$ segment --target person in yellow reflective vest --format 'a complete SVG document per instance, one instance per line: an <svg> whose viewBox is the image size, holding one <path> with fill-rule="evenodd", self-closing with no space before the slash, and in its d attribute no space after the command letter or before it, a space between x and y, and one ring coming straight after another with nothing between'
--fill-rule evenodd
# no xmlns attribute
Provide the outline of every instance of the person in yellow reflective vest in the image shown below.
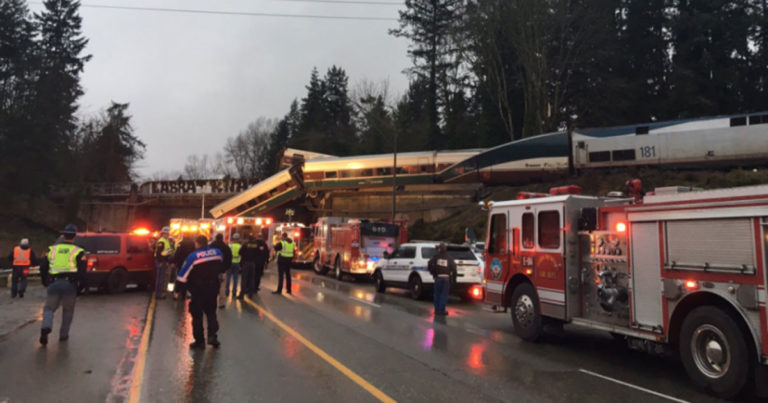
<svg viewBox="0 0 768 403"><path fill-rule="evenodd" d="M231 289L231 295L236 296L241 268L241 257L240 253L241 249L240 236L237 232L232 235L232 242L230 243L230 247L232 254L232 262L226 273L225 296L229 297Z"/></svg>
<svg viewBox="0 0 768 403"><path fill-rule="evenodd" d="M166 286L165 282L166 278L166 273L168 262L173 253L169 239L169 227L162 227L161 236L158 240L155 247L154 262L156 275L155 280L155 295L156 299L165 299Z"/></svg>
<svg viewBox="0 0 768 403"><path fill-rule="evenodd" d="M282 240L274 245L274 249L278 256L277 262L278 266L278 289L272 294L281 294L283 287L283 279L285 276L286 293L291 295L291 279L290 270L295 253L295 244L291 238L289 238L287 233L283 232L282 235Z"/></svg>
<svg viewBox="0 0 768 403"><path fill-rule="evenodd" d="M41 266L41 275L47 279L47 295L43 310L43 318L39 343L44 346L48 343L48 335L52 330L55 311L62 305L63 314L58 341L68 341L70 326L73 318L77 292L77 286L86 270L85 250L73 244L78 230L74 224L68 224L61 233L61 241L49 247L49 251Z"/></svg>
<svg viewBox="0 0 768 403"><path fill-rule="evenodd" d="M26 238L21 240L19 245L13 248L8 258L12 266L12 273L11 298L15 298L18 294L19 298L23 298L27 287L27 277L29 274L30 266L34 265L36 261L36 256L29 246L29 242Z"/></svg>

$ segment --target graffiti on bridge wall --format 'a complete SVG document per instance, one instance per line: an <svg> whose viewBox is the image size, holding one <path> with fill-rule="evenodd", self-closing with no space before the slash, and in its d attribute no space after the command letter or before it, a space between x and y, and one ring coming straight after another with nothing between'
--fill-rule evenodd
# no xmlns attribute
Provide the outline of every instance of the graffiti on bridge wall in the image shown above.
<svg viewBox="0 0 768 403"><path fill-rule="evenodd" d="M142 193L157 194L187 194L210 193L239 193L245 191L251 186L259 182L259 179L251 178L246 179L226 179L204 180L189 180L157 181L149 182L142 184Z"/></svg>

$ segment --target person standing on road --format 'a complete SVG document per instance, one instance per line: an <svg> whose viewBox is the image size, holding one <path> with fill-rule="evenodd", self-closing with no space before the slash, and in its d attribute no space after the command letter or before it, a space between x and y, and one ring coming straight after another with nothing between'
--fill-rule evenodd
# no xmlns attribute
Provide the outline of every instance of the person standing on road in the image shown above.
<svg viewBox="0 0 768 403"><path fill-rule="evenodd" d="M255 278L257 261L260 253L261 246L255 239L251 233L248 238L248 242L242 246L241 250L242 262L242 274L240 294L236 297L241 300L247 295L252 299L253 294L258 291ZM263 249L267 249L265 244Z"/></svg>
<svg viewBox="0 0 768 403"><path fill-rule="evenodd" d="M77 292L77 286L86 270L85 251L73 243L78 229L74 224L68 224L61 233L63 237L61 242L51 246L46 259L41 266L41 273L47 285L46 294L46 299L43 310L43 317L39 342L44 346L48 344L48 335L52 332L54 313L61 304L63 313L59 336L59 341L66 341L69 337L69 331L73 318Z"/></svg>
<svg viewBox="0 0 768 403"><path fill-rule="evenodd" d="M220 286L219 284L218 304L219 308L225 308L226 300L224 277L227 269L231 266L232 260L232 252L230 248L223 240L223 234L220 233L215 235L215 240L210 245L210 247L218 249L222 254L224 258L224 263L222 267L222 271L219 276Z"/></svg>
<svg viewBox="0 0 768 403"><path fill-rule="evenodd" d="M29 274L30 266L34 265L36 261L36 256L29 246L29 242L26 238L21 240L19 245L13 248L9 256L9 260L12 265L12 275L11 298L15 298L18 294L19 298L23 298L27 287L27 277Z"/></svg>
<svg viewBox="0 0 768 403"><path fill-rule="evenodd" d="M232 264L227 270L226 275L225 296L229 298L230 292L233 297L237 294L238 282L241 271L241 245L239 241L240 235L236 233L232 235L233 242L229 245L232 253Z"/></svg>
<svg viewBox="0 0 768 403"><path fill-rule="evenodd" d="M165 299L165 284L167 265L169 258L171 257L172 251L168 237L169 233L169 227L162 227L161 233L162 233L155 246L154 261L156 274L155 283L155 295L156 299Z"/></svg>
<svg viewBox="0 0 768 403"><path fill-rule="evenodd" d="M455 261L447 252L447 247L445 243L438 244L438 253L431 258L428 263L428 269L434 278L434 315L447 315L446 306L450 288L451 279L455 277L457 271Z"/></svg>
<svg viewBox="0 0 768 403"><path fill-rule="evenodd" d="M176 248L174 255L172 259L177 270L181 268L188 256L195 251L195 245L190 236L185 235ZM183 301L186 297L186 284L174 281L174 300L177 300L180 295ZM173 279L177 279L177 273L174 273Z"/></svg>
<svg viewBox="0 0 768 403"><path fill-rule="evenodd" d="M189 345L191 349L205 348L205 338L203 324L203 313L207 319L208 344L218 348L220 344L217 337L219 327L216 314L216 301L219 288L219 279L224 267L224 257L218 248L209 247L206 236L198 236L195 240L196 250L189 255L179 271L177 281L186 284L191 296L189 304L189 312L192 317L193 336L195 341Z"/></svg>
<svg viewBox="0 0 768 403"><path fill-rule="evenodd" d="M278 289L272 294L281 294L283 287L283 279L285 276L286 292L287 294L291 294L291 279L290 270L294 256L295 249L295 245L292 239L288 237L287 233L283 231L281 242L274 245L274 249L278 256L277 262L278 266Z"/></svg>
<svg viewBox="0 0 768 403"><path fill-rule="evenodd" d="M243 247L247 254L248 258L248 269L251 274L249 274L251 279L249 283L248 294L250 299L253 293L257 293L260 289L260 284L266 263L269 259L270 253L269 247L263 239L263 235L259 234L258 238L254 240L253 236L250 236L249 242ZM245 254L244 259L245 262Z"/></svg>

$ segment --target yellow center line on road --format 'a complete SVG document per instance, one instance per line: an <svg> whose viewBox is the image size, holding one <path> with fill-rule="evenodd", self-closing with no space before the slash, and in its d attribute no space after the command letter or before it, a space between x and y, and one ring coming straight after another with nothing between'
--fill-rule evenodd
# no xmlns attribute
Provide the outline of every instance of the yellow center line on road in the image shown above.
<svg viewBox="0 0 768 403"><path fill-rule="evenodd" d="M153 323L156 300L153 294L147 312L147 319L143 330L140 344L133 370L128 400L129 403L137 403L140 401L144 372L146 364L146 357L148 349L149 341Z"/></svg>
<svg viewBox="0 0 768 403"><path fill-rule="evenodd" d="M396 400L387 395L330 355L304 337L297 331L287 325L265 309L247 297L243 300L256 309L286 332L312 351L339 371L368 392L380 401L390 403L396 403Z"/></svg>

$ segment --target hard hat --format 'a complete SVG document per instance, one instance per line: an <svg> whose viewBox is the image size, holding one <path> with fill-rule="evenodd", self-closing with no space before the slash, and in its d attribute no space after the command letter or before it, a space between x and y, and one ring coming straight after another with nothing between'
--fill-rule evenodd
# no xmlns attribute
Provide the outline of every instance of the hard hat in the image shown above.
<svg viewBox="0 0 768 403"><path fill-rule="evenodd" d="M164 226L163 228L162 226L161 233L166 234L168 234L170 230L168 226Z"/></svg>
<svg viewBox="0 0 768 403"><path fill-rule="evenodd" d="M74 235L77 233L77 229L76 225L69 223L71 224L67 224L61 232L61 234L66 235Z"/></svg>
<svg viewBox="0 0 768 403"><path fill-rule="evenodd" d="M236 234L233 234L232 238L236 240L239 239L240 239L240 237L239 233L234 233Z"/></svg>
<svg viewBox="0 0 768 403"><path fill-rule="evenodd" d="M24 246L28 246L29 244L29 240L26 238L23 239L21 239L20 244L20 245Z"/></svg>

